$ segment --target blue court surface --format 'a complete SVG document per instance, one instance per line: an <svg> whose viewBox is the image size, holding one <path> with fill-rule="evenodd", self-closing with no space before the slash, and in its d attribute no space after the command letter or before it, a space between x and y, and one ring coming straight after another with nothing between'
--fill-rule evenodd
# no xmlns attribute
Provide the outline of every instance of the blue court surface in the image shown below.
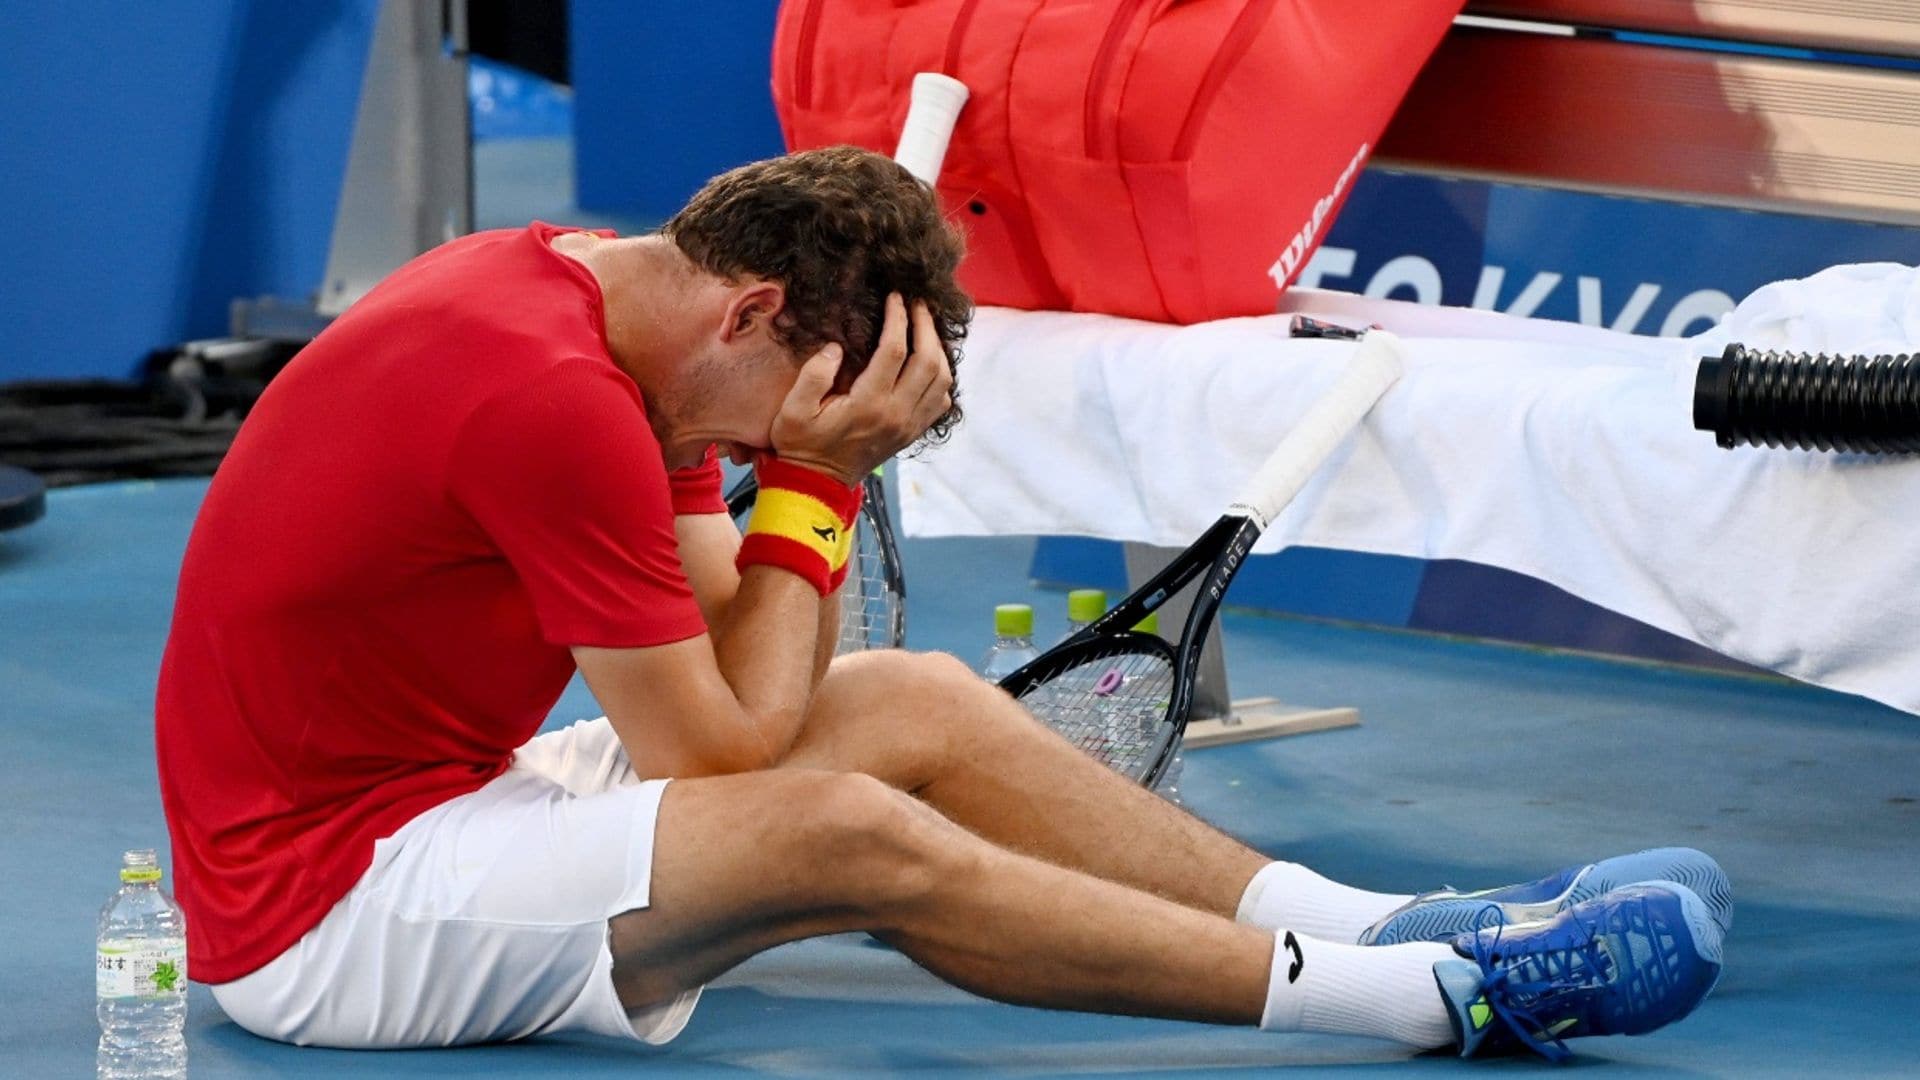
<svg viewBox="0 0 1920 1080"><path fill-rule="evenodd" d="M1581 1042L1575 1068L1609 1076L1920 1076L1920 720L1866 702L1792 684L1294 620L1227 616L1235 692L1361 708L1361 728L1191 754L1186 784L1192 809L1261 847L1359 885L1399 891L1517 881L1574 861L1661 843L1694 844L1718 856L1734 879L1738 904L1724 983L1695 1017L1652 1037ZM177 566L204 481L99 486L54 492L44 522L0 537L0 804L7 824L0 851L0 1077L91 1076L94 1037L90 949L97 909L112 891L121 850L165 843L152 763L152 696ZM1231 1076L1269 1069L1506 1075L1554 1068L1540 1062L1407 1058L1388 1044L1047 1012L992 1004L943 987L897 955L848 936L788 946L752 961L711 988L683 1037L663 1051L585 1040L399 1054L299 1050L255 1039L225 1019L203 988L193 990L189 1034L192 1077L315 1076ZM1062 597L1027 584L1027 541L907 541L911 644L972 655L984 644L991 603L1027 598L1057 627ZM595 713L577 686L554 713L557 722Z"/></svg>

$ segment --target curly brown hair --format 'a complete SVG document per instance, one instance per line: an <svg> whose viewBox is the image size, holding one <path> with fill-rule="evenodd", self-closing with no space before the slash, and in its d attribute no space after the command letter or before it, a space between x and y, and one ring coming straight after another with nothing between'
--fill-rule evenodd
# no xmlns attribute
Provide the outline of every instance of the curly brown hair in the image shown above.
<svg viewBox="0 0 1920 1080"><path fill-rule="evenodd" d="M778 341L803 357L834 341L844 349L843 384L865 367L879 337L888 293L927 303L952 367L957 366L974 305L954 277L965 249L961 235L943 216L933 191L888 157L853 146L834 146L751 163L715 177L660 229L699 269L731 281L748 274L783 284L786 305L772 326ZM961 418L956 381L953 407L932 425L922 442L942 442Z"/></svg>

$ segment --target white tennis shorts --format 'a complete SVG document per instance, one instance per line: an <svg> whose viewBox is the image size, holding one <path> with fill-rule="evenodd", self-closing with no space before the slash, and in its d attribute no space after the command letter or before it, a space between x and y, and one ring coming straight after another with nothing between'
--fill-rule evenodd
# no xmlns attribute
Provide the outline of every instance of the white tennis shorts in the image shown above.
<svg viewBox="0 0 1920 1080"><path fill-rule="evenodd" d="M648 906L657 810L667 781L639 781L605 718L536 737L517 752L511 768L482 788L428 811L378 843L368 872L316 927L273 961L240 979L213 987L214 998L234 1021L259 1036L295 1044L356 1048L403 1048L501 1041L566 1031L588 1031L662 1045L683 1030L699 997L697 988L662 1006L628 1015L613 990L608 918Z"/></svg>

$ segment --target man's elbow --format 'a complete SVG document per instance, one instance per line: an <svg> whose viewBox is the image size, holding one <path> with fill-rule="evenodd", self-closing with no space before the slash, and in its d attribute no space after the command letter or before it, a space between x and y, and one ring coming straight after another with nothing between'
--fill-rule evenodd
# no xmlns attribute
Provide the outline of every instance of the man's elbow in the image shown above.
<svg viewBox="0 0 1920 1080"><path fill-rule="evenodd" d="M781 764L790 749L790 741L768 736L770 732L797 731L797 717L782 715L777 710L768 715L759 715L743 710L734 723L714 725L711 730L725 734L721 737L702 740L698 745L688 747L672 776L689 778L731 775L769 769Z"/></svg>
<svg viewBox="0 0 1920 1080"><path fill-rule="evenodd" d="M686 779L734 775L764 770L772 767L778 761L758 747L743 745L731 745L722 747L709 747L684 759L682 765L670 775Z"/></svg>

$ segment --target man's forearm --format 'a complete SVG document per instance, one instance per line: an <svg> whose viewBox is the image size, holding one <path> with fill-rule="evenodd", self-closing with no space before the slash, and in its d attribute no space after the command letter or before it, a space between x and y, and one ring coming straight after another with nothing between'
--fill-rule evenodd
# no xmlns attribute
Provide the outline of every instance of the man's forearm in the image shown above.
<svg viewBox="0 0 1920 1080"><path fill-rule="evenodd" d="M843 586L820 598L812 686L817 689L837 651L840 637Z"/></svg>
<svg viewBox="0 0 1920 1080"><path fill-rule="evenodd" d="M810 584L791 572L772 566L754 565L742 572L739 589L726 608L724 626L714 628L716 662L761 743L764 759L769 765L783 757L796 738L811 701L812 694L832 653L839 605L835 596L821 597Z"/></svg>

